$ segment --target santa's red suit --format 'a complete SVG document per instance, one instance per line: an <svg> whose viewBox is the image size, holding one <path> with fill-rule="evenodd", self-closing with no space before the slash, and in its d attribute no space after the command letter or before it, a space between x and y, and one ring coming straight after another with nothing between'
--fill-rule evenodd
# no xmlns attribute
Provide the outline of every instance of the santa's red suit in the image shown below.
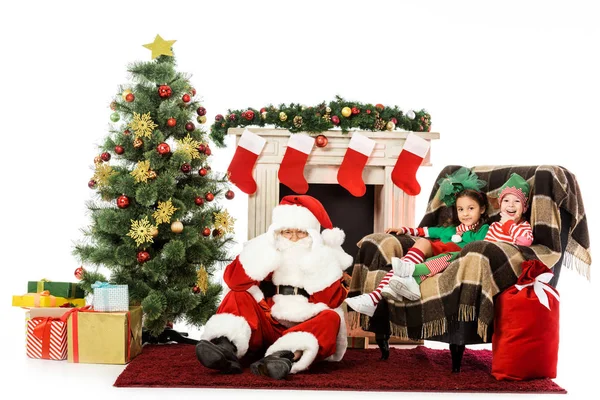
<svg viewBox="0 0 600 400"><path fill-rule="evenodd" d="M319 202L320 207L313 207L313 203L294 204L300 198L306 198L310 196L287 196L273 211L273 222L268 231L246 243L241 253L225 270L224 280L229 290L214 316L210 318L205 327L202 338L209 341L219 337L226 337L236 346L238 359L244 356L248 350L255 351L266 348L266 356L280 350L301 351L302 357L292 365L291 373L306 370L315 360L340 361L346 351L347 343L345 324L341 307L348 291L342 286L343 271L352 264L352 257L341 249L345 234L339 228L326 229L319 235L319 225L331 228L331 223ZM282 248L281 244L285 242L278 233L281 229L294 229L306 231L311 235L307 244ZM264 281L271 281L278 291L271 297L265 297L258 285Z"/></svg>

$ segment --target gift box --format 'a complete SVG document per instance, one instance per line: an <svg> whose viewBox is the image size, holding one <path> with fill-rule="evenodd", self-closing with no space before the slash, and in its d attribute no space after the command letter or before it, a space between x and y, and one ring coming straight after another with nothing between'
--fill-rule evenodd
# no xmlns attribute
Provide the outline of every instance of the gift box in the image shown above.
<svg viewBox="0 0 600 400"><path fill-rule="evenodd" d="M28 281L27 293L39 293L47 290L51 295L66 298L85 298L85 293L78 283L64 282L52 282L43 279L39 281Z"/></svg>
<svg viewBox="0 0 600 400"><path fill-rule="evenodd" d="M97 282L92 285L94 292L93 300L92 304L95 311L108 312L129 311L129 294L127 285L115 285L104 282Z"/></svg>
<svg viewBox="0 0 600 400"><path fill-rule="evenodd" d="M27 317L26 353L28 357L38 359L61 360L67 359L67 328L65 320L62 317L70 310L67 308L37 308L29 311Z"/></svg>
<svg viewBox="0 0 600 400"><path fill-rule="evenodd" d="M72 307L80 307L85 306L85 299L81 298L67 298L50 295L47 291L40 293L28 293L24 295L16 295L12 296L12 306L25 307L59 307L64 305L68 305Z"/></svg>
<svg viewBox="0 0 600 400"><path fill-rule="evenodd" d="M71 313L67 322L68 352L68 362L81 363L114 364L125 364L142 352L142 310L140 306L132 307L126 312L100 312L90 309L77 310Z"/></svg>
<svg viewBox="0 0 600 400"><path fill-rule="evenodd" d="M555 289L547 284L553 276L551 270L538 260L522 262L523 271L516 284L498 295L495 304L494 332L492 338L492 375L499 380L525 380L539 378L555 378L557 369L559 338L559 296Z"/></svg>

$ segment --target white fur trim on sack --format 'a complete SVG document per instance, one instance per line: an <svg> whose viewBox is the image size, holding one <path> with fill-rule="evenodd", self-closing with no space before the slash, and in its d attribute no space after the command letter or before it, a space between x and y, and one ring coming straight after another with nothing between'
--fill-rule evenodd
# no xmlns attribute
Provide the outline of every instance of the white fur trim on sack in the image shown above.
<svg viewBox="0 0 600 400"><path fill-rule="evenodd" d="M236 356L239 358L243 357L246 353L249 347L249 342L251 335L251 330L247 321L242 317L227 313L214 314L207 322L202 333L201 339L210 341L211 340L223 336L229 339L237 348Z"/></svg>
<svg viewBox="0 0 600 400"><path fill-rule="evenodd" d="M267 349L266 354L267 356L277 351L286 350L293 352L300 350L302 354L301 358L292 364L291 373L295 373L306 370L312 364L318 353L319 346L317 338L312 334L305 332L290 332L281 337Z"/></svg>
<svg viewBox="0 0 600 400"><path fill-rule="evenodd" d="M247 275L254 280L261 281L265 278L279 266L281 261L281 254L276 249L271 238L269 240L269 233L265 233L245 243L243 248L239 256L239 259Z"/></svg>
<svg viewBox="0 0 600 400"><path fill-rule="evenodd" d="M272 232L283 229L297 229L306 231L310 229L320 230L320 224L316 217L311 212L308 208L296 205L278 205L273 209L272 216L272 223L268 230Z"/></svg>

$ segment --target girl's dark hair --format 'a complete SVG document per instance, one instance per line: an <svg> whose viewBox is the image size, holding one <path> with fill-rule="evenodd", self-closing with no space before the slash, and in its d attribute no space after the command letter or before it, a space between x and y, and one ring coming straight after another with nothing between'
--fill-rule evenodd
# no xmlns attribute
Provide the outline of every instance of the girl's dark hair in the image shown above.
<svg viewBox="0 0 600 400"><path fill-rule="evenodd" d="M489 217L487 213L489 208L488 199L486 193L479 191L471 189L464 189L456 194L455 198L457 200L462 197L468 197L474 200L478 203L480 207L484 207L485 209L484 213L480 216L479 225L477 229L478 231L481 226L489 222ZM452 223L455 225L459 225L460 223L456 209L456 202L452 208Z"/></svg>

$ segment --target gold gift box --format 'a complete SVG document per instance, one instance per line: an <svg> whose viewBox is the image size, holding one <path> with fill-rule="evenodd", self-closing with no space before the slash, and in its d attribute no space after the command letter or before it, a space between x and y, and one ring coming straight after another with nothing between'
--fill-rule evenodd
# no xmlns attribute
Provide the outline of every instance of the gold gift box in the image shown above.
<svg viewBox="0 0 600 400"><path fill-rule="evenodd" d="M24 295L12 295L12 306L25 307L59 307L66 303L69 303L76 307L81 307L85 306L85 299L79 298L69 298L59 297L37 293L28 293Z"/></svg>
<svg viewBox="0 0 600 400"><path fill-rule="evenodd" d="M126 364L142 352L142 307L130 307L129 312L95 312L91 310L82 311L71 314L68 321L68 362L107 364Z"/></svg>

